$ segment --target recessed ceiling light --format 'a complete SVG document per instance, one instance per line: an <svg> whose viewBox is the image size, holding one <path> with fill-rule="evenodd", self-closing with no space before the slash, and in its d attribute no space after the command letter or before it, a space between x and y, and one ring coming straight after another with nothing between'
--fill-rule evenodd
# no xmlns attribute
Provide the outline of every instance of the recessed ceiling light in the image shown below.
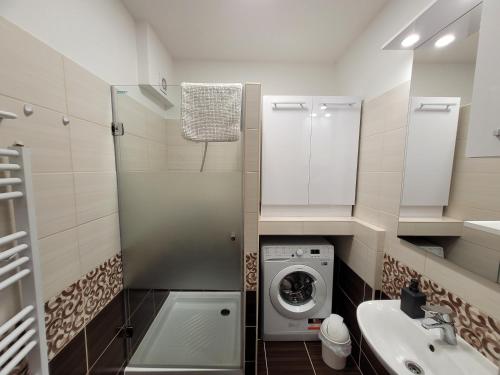
<svg viewBox="0 0 500 375"><path fill-rule="evenodd" d="M414 33L409 35L401 42L401 45L404 47L410 47L412 46L419 41L420 37L418 34Z"/></svg>
<svg viewBox="0 0 500 375"><path fill-rule="evenodd" d="M317 117L317 114L316 113L312 113L311 116L313 117Z"/></svg>
<svg viewBox="0 0 500 375"><path fill-rule="evenodd" d="M331 117L331 114L330 113L326 113L325 116L326 117Z"/></svg>
<svg viewBox="0 0 500 375"><path fill-rule="evenodd" d="M320 109L322 110L326 110L327 108L328 107L324 104L322 105L321 105Z"/></svg>
<svg viewBox="0 0 500 375"><path fill-rule="evenodd" d="M435 43L435 47L440 48L447 46L455 40L455 35L451 34L447 34L438 39Z"/></svg>

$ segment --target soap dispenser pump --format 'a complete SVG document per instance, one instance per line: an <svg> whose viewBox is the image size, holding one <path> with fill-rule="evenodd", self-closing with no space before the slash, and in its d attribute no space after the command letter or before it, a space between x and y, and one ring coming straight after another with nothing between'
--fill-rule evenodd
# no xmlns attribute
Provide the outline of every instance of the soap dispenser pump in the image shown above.
<svg viewBox="0 0 500 375"><path fill-rule="evenodd" d="M426 304L426 298L425 294L419 291L419 283L417 279L411 279L409 287L402 288L401 293L401 310L406 313L409 317L414 319L423 318L425 314L421 307Z"/></svg>

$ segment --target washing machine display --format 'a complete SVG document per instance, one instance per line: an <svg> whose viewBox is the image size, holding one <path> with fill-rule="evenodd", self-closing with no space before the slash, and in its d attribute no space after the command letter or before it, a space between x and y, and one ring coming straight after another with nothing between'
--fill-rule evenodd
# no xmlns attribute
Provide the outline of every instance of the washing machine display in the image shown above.
<svg viewBox="0 0 500 375"><path fill-rule="evenodd" d="M318 322L330 315L332 302L333 266L333 246L322 239L304 237L306 238L283 238L262 242L262 278L261 282L263 299L262 304L263 334L264 340L313 340L318 338L317 334Z"/></svg>

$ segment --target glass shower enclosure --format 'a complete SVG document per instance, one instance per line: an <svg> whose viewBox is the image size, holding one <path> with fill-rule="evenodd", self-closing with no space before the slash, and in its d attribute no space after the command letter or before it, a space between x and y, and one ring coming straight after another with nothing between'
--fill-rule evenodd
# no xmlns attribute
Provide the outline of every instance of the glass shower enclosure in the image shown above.
<svg viewBox="0 0 500 375"><path fill-rule="evenodd" d="M206 151L206 159L202 170L204 144L186 140L182 137L180 120L181 86L167 86L166 101L157 88L136 86L116 86L112 88L113 112L113 129L116 155L121 242L123 262L124 286L128 300L126 305L129 328L127 341L128 363L125 374L197 374L207 372L214 374L241 374L243 360L242 257L242 132L238 142L209 142ZM148 297L153 299L153 312L144 316L138 302Z"/></svg>

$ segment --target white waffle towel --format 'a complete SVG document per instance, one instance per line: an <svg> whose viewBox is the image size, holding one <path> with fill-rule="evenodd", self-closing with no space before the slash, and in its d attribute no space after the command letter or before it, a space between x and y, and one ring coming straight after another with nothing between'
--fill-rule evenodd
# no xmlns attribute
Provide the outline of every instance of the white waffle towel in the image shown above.
<svg viewBox="0 0 500 375"><path fill-rule="evenodd" d="M181 109L181 120L183 136L187 139L198 142L231 142L239 140L241 125L242 84L217 84L195 83L181 83L182 96Z"/></svg>

